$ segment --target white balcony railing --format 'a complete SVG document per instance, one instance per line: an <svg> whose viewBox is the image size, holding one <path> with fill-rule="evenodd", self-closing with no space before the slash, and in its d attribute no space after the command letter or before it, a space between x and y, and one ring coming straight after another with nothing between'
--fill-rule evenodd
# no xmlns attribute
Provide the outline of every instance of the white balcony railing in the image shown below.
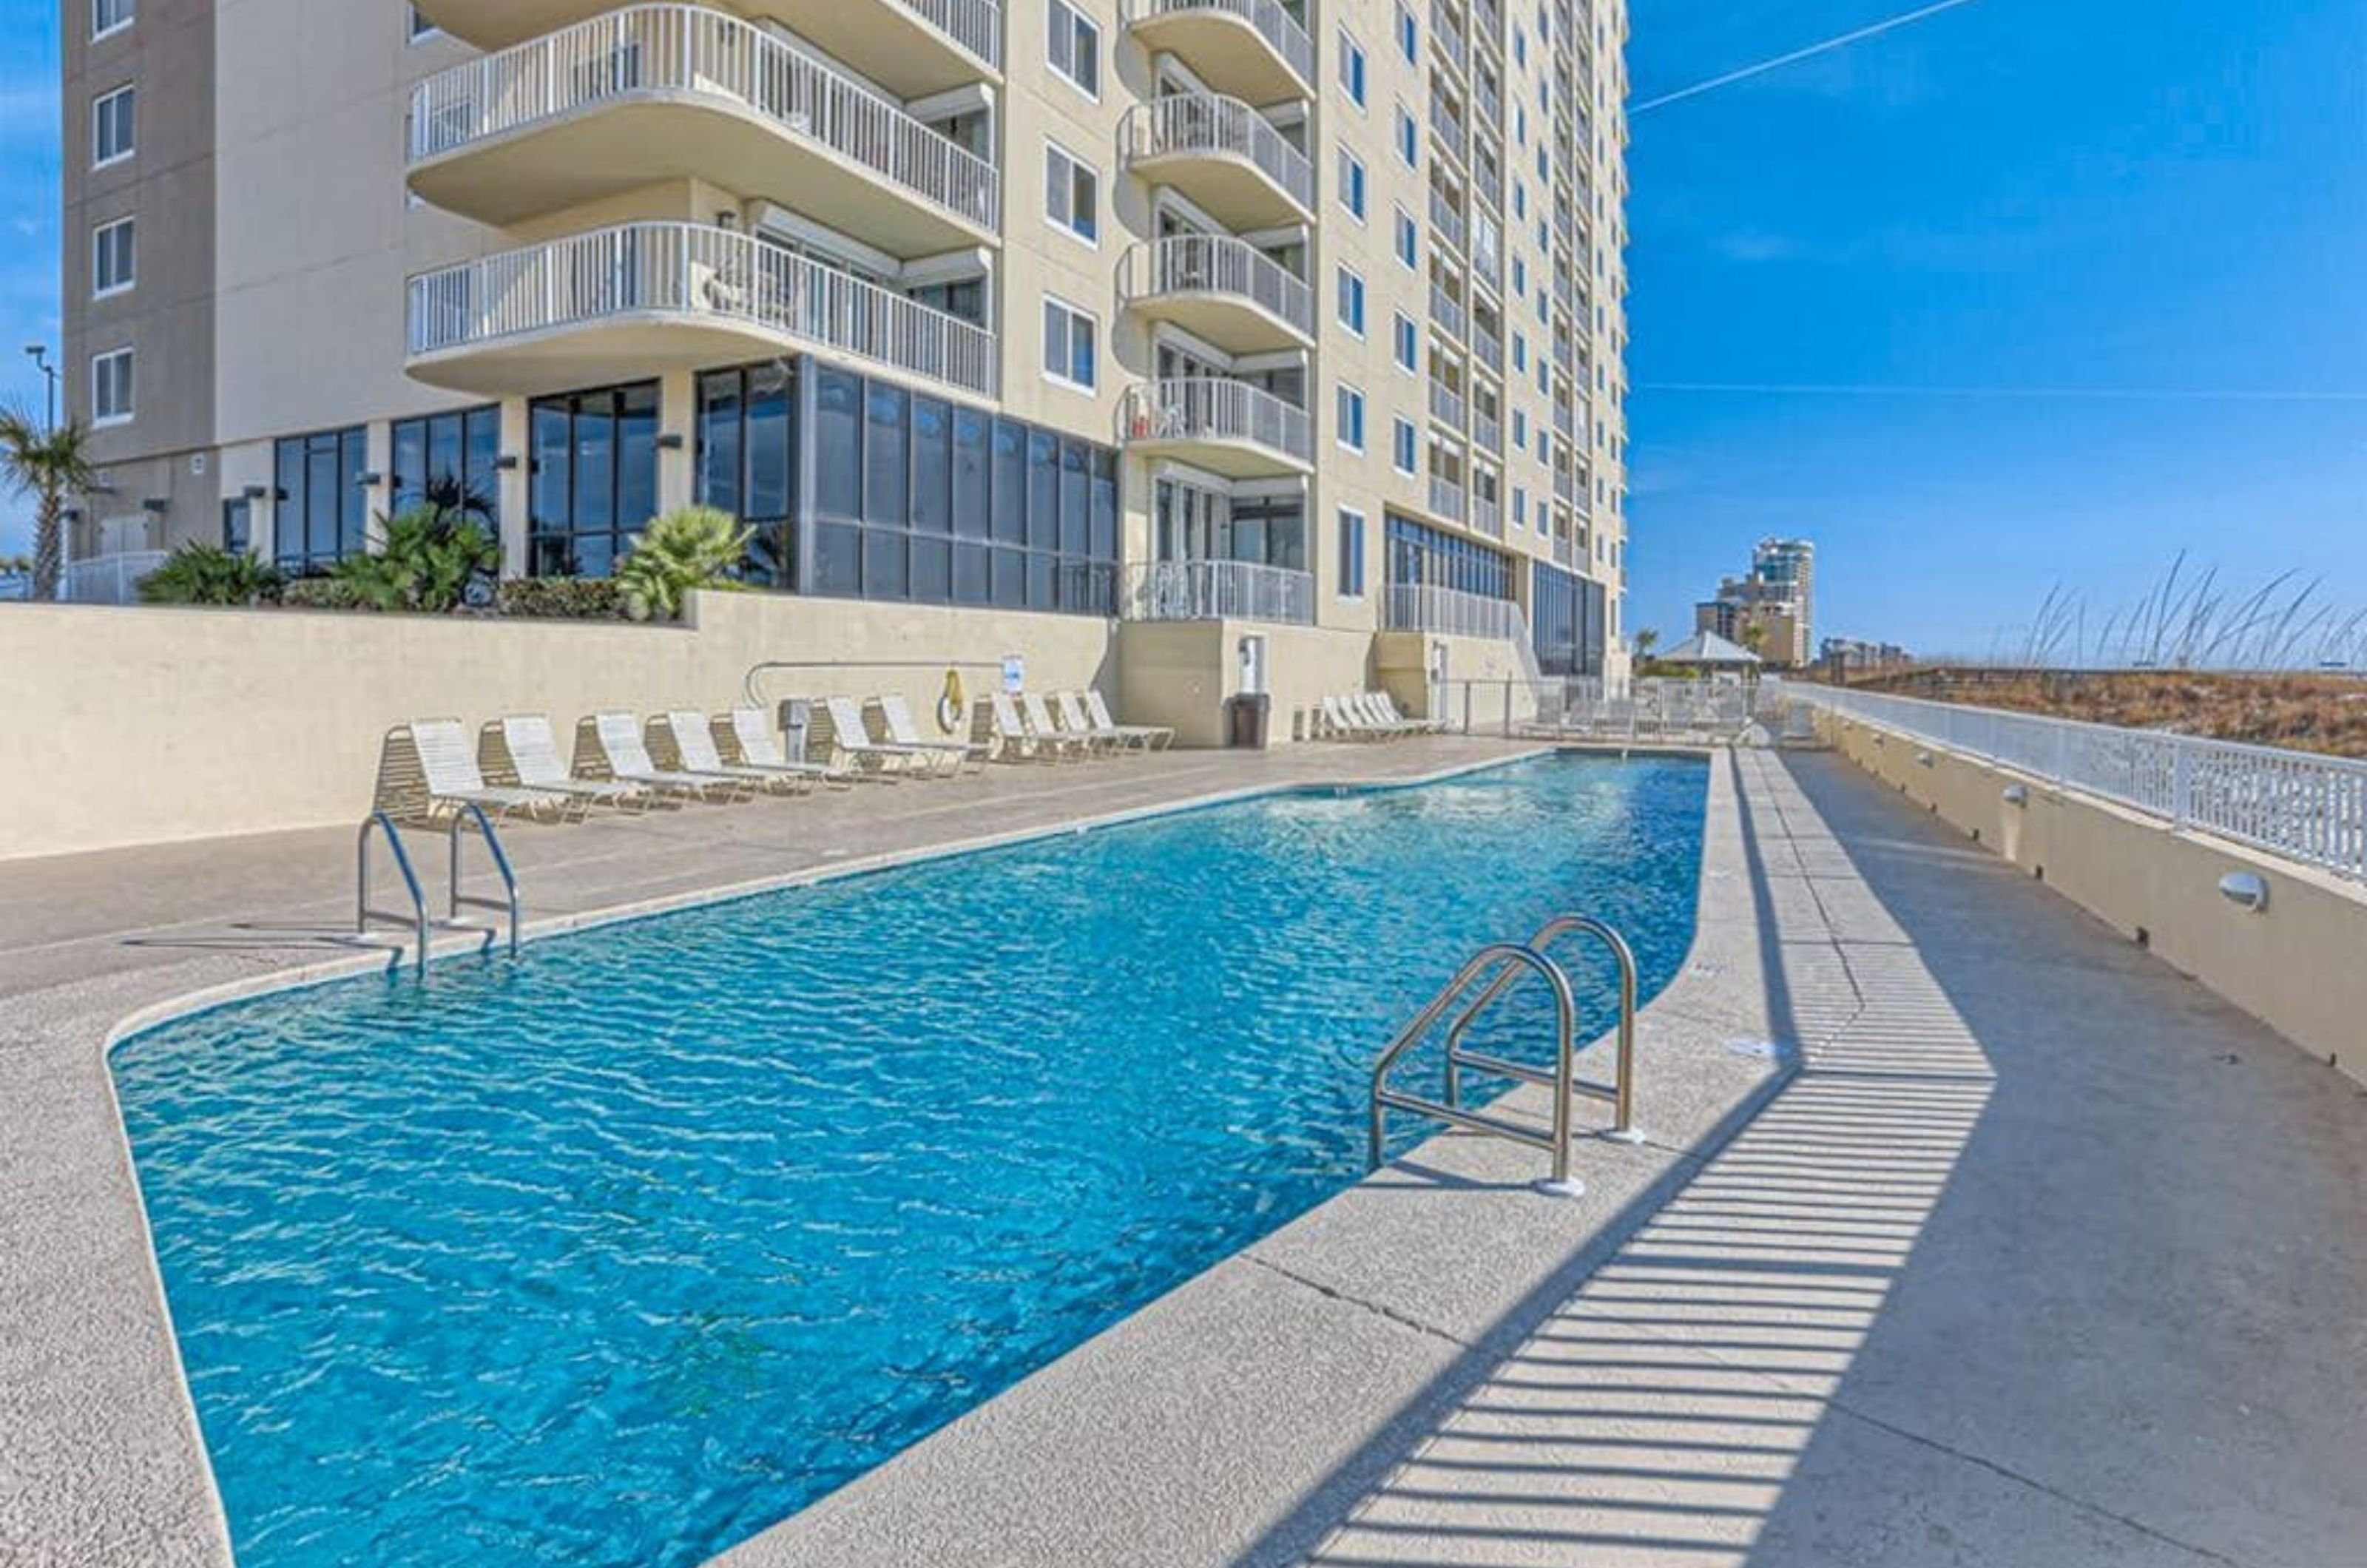
<svg viewBox="0 0 2367 1568"><path fill-rule="evenodd" d="M1475 412L1473 418L1472 434L1475 445L1484 451L1500 452L1503 445L1501 423L1498 416L1482 409Z"/></svg>
<svg viewBox="0 0 2367 1568"><path fill-rule="evenodd" d="M1495 332L1484 325L1474 325L1471 340L1474 350L1480 362L1491 369L1501 373L1504 365L1501 340Z"/></svg>
<svg viewBox="0 0 2367 1568"><path fill-rule="evenodd" d="M1276 0L1133 0L1132 19L1138 21L1178 14L1214 13L1234 16L1249 22L1302 82L1311 86L1315 80L1315 49L1310 37L1293 16Z"/></svg>
<svg viewBox="0 0 2367 1568"><path fill-rule="evenodd" d="M1468 322L1466 309L1443 286L1433 281L1431 290L1431 313L1434 323L1459 342L1467 338Z"/></svg>
<svg viewBox="0 0 2367 1568"><path fill-rule="evenodd" d="M1434 379L1430 383L1429 402L1430 412L1433 418L1458 431L1466 426L1467 402L1461 394L1442 381Z"/></svg>
<svg viewBox="0 0 2367 1568"><path fill-rule="evenodd" d="M1433 186L1430 193L1430 213L1434 234L1458 252L1464 250L1466 243L1466 226L1464 218L1455 201L1444 191Z"/></svg>
<svg viewBox="0 0 2367 1568"><path fill-rule="evenodd" d="M1127 619L1150 621L1248 620L1298 625L1314 623L1314 578L1308 572L1251 562L1227 560L1184 560L1139 563L1128 569L1120 609Z"/></svg>
<svg viewBox="0 0 2367 1568"><path fill-rule="evenodd" d="M856 81L741 19L703 6L669 4L631 6L447 70L419 83L413 95L409 155L413 164L610 103L651 96L704 98L757 114L788 136L811 141L903 191L978 226L992 230L999 222L998 169Z"/></svg>
<svg viewBox="0 0 2367 1568"><path fill-rule="evenodd" d="M1433 39L1458 73L1467 68L1467 51L1462 33L1462 22L1442 6L1433 6L1432 16L1432 31Z"/></svg>
<svg viewBox="0 0 2367 1568"><path fill-rule="evenodd" d="M1314 174L1309 161L1270 122L1244 101L1221 95L1181 94L1134 106L1124 120L1124 144L1129 162L1173 154L1237 156L1248 160L1306 211L1314 210Z"/></svg>
<svg viewBox="0 0 2367 1568"><path fill-rule="evenodd" d="M1529 634L1525 617L1515 602L1438 586L1392 582L1386 586L1383 605L1385 629L1426 631L1433 634L1514 639L1526 646Z"/></svg>
<svg viewBox="0 0 2367 1568"><path fill-rule="evenodd" d="M1863 722L2135 808L2179 829L2215 834L2353 879L2367 880L2367 763L2317 754L2049 718L1984 708L1785 682L1784 694Z"/></svg>
<svg viewBox="0 0 2367 1568"><path fill-rule="evenodd" d="M1452 521L1460 522L1466 517L1466 496L1464 486L1447 476L1433 473L1429 479L1430 506L1433 513Z"/></svg>
<svg viewBox="0 0 2367 1568"><path fill-rule="evenodd" d="M1471 495L1469 519L1472 528L1501 540L1504 533L1504 509L1501 488L1493 491L1475 488Z"/></svg>
<svg viewBox="0 0 2367 1568"><path fill-rule="evenodd" d="M1002 7L998 0L889 0L893 4L925 21L990 67L1000 70L1002 62Z"/></svg>
<svg viewBox="0 0 2367 1568"><path fill-rule="evenodd" d="M1226 296L1247 300L1275 315L1302 335L1313 335L1315 308L1309 286L1253 245L1229 235L1179 234L1132 248L1127 257L1125 296L1129 303L1150 299L1187 296Z"/></svg>
<svg viewBox="0 0 2367 1568"><path fill-rule="evenodd" d="M60 581L59 598L63 603L125 606L139 603L138 582L165 564L170 555L164 551L127 551L65 562Z"/></svg>
<svg viewBox="0 0 2367 1568"><path fill-rule="evenodd" d="M414 357L493 345L515 337L646 316L718 320L806 342L989 397L998 389L996 337L979 326L741 232L686 223L650 222L596 231L414 276L409 284L409 353Z"/></svg>
<svg viewBox="0 0 2367 1568"><path fill-rule="evenodd" d="M1260 446L1301 464L1312 461L1311 425L1307 412L1249 383L1219 377L1167 378L1129 388L1122 415L1124 431L1130 441L1240 442Z"/></svg>

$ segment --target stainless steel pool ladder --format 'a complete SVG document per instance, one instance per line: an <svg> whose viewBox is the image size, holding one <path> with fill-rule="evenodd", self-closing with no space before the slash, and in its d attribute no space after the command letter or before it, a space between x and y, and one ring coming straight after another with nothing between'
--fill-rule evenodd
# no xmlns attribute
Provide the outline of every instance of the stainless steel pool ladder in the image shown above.
<svg viewBox="0 0 2367 1568"><path fill-rule="evenodd" d="M386 810L374 811L363 823L357 835L356 933L366 934L373 925L398 926L413 933L413 971L424 977L434 933L441 930L481 933L481 953L490 953L504 935L504 929L463 919L463 908L481 908L504 916L508 953L515 958L519 948L522 904L515 870L491 818L480 806L463 805L445 829L447 840L447 912L444 919L432 918L424 886L399 826ZM482 840L504 888L500 897L466 895L463 891L462 838L471 831ZM406 909L379 909L371 904L371 842L382 836L409 900Z"/></svg>
<svg viewBox="0 0 2367 1568"><path fill-rule="evenodd" d="M1387 1111L1394 1109L1548 1152L1552 1174L1538 1188L1556 1196L1578 1196L1584 1189L1571 1175L1575 1099L1582 1095L1613 1103L1616 1125L1610 1135L1625 1141L1641 1141L1633 1122L1637 974L1631 948L1614 928L1589 917L1569 915L1547 922L1528 943L1499 942L1483 947L1398 1035L1375 1064L1371 1089L1368 1162L1376 1170L1385 1161ZM1614 1083L1591 1084L1577 1076L1576 1007L1568 974L1545 951L1557 938L1572 933L1593 935L1610 947L1620 967L1621 989ZM1547 983L1555 1006L1555 1057L1552 1068L1537 1068L1472 1051L1462 1043L1472 1023L1506 993L1523 973L1535 973ZM1541 1085L1552 1094L1548 1131L1462 1106L1460 1076L1466 1071ZM1469 997L1448 1031L1445 1101L1432 1100L1391 1087L1388 1075L1400 1058L1427 1037L1451 1008Z"/></svg>

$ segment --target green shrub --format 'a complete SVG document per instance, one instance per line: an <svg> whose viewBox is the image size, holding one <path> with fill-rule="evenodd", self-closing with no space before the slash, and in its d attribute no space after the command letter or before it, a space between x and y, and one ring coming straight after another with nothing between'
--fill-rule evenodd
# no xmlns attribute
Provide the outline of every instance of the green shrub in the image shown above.
<svg viewBox="0 0 2367 1568"><path fill-rule="evenodd" d="M678 620L691 591L738 588L729 576L742 565L753 530L742 527L737 518L719 509L695 506L679 509L651 520L635 542L616 574L627 615L637 620Z"/></svg>
<svg viewBox="0 0 2367 1568"><path fill-rule="evenodd" d="M142 602L152 604L227 606L252 605L272 595L280 584L280 575L273 567L246 553L234 553L210 544L189 542L178 547L164 564L139 581L136 588Z"/></svg>
<svg viewBox="0 0 2367 1568"><path fill-rule="evenodd" d="M624 617L622 589L613 578L546 577L504 580L497 588L496 605L504 617L601 620Z"/></svg>
<svg viewBox="0 0 2367 1568"><path fill-rule="evenodd" d="M383 523L383 546L376 552L345 558L333 569L333 577L347 586L356 607L379 611L416 611L439 615L489 598L501 558L499 543L481 524L454 509L432 505L413 509Z"/></svg>
<svg viewBox="0 0 2367 1568"><path fill-rule="evenodd" d="M283 582L278 591L277 601L282 607L296 610L352 610L361 607L350 584L339 577L323 576L296 579Z"/></svg>

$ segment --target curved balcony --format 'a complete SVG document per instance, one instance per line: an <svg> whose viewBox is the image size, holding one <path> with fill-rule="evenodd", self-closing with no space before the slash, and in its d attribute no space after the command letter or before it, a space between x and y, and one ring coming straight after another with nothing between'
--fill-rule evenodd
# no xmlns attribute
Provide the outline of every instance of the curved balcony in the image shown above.
<svg viewBox="0 0 2367 1568"><path fill-rule="evenodd" d="M1206 377L1163 378L1129 388L1121 412L1121 430L1129 451L1150 456L1170 456L1229 478L1245 478L1308 472L1312 459L1311 424L1307 412L1244 381Z"/></svg>
<svg viewBox="0 0 2367 1568"><path fill-rule="evenodd" d="M778 22L882 87L909 98L1000 76L1002 23L1001 0L739 0L734 9L750 19ZM415 8L425 19L482 51L503 50L587 21L613 8L613 0L418 0Z"/></svg>
<svg viewBox="0 0 2367 1568"><path fill-rule="evenodd" d="M1129 249L1121 276L1121 297L1127 306L1155 319L1172 321L1231 355L1313 346L1315 322L1310 287L1254 246L1228 235L1179 234Z"/></svg>
<svg viewBox="0 0 2367 1568"><path fill-rule="evenodd" d="M1315 46L1301 23L1277 0L1130 0L1127 14L1133 32L1148 51L1174 53L1203 83L1260 103L1309 96L1316 85Z"/></svg>
<svg viewBox="0 0 2367 1568"><path fill-rule="evenodd" d="M919 255L997 241L999 171L880 96L746 22L695 5L637 5L429 77L413 90L409 130L410 185L429 202L479 220L505 227L666 179L695 178L776 199L895 255Z"/></svg>
<svg viewBox="0 0 2367 1568"><path fill-rule="evenodd" d="M408 370L420 381L482 394L517 394L643 378L669 369L727 364L808 349L990 398L998 390L999 355L992 333L741 232L685 223L635 223L589 232L414 276L408 285Z"/></svg>
<svg viewBox="0 0 2367 1568"><path fill-rule="evenodd" d="M1235 97L1184 93L1134 107L1122 123L1121 144L1130 171L1176 188L1225 227L1238 231L1308 221L1314 217L1315 176L1308 160L1250 105Z"/></svg>

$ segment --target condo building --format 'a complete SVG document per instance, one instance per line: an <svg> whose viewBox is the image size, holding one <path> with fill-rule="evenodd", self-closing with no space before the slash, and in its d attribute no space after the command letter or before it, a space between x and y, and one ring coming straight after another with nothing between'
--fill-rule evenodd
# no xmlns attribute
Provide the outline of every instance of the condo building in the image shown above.
<svg viewBox="0 0 2367 1568"><path fill-rule="evenodd" d="M1722 580L1716 595L1695 605L1695 631L1712 633L1747 648L1773 666L1797 668L1810 663L1814 618L1815 545L1808 539L1769 537L1756 545L1748 574Z"/></svg>
<svg viewBox="0 0 2367 1568"><path fill-rule="evenodd" d="M693 502L730 510L755 530L745 574L759 587L853 604L970 607L1000 615L1093 616L1152 647L1176 623L1274 629L1277 656L1337 667L1342 685L1393 635L1473 674L1501 647L1529 671L1595 673L1618 657L1625 545L1625 0L735 0L720 5L553 0L65 0L65 355L70 409L90 425L106 483L81 504L69 547L84 562L213 540L307 573L370 547L382 519L458 482L496 519L507 575L606 574L651 515Z"/></svg>

